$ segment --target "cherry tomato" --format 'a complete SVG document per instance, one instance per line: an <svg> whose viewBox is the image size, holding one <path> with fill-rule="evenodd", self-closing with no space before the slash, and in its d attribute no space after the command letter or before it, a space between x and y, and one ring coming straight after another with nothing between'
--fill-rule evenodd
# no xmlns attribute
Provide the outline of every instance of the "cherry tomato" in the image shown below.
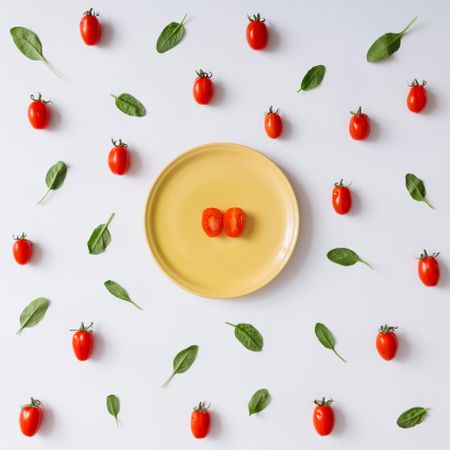
<svg viewBox="0 0 450 450"><path fill-rule="evenodd" d="M91 46L95 45L99 42L101 34L101 26L99 20L97 18L99 14L95 12L91 7L90 10L86 11L83 16L80 22L80 30L81 36L83 40L86 44Z"/></svg>
<svg viewBox="0 0 450 450"><path fill-rule="evenodd" d="M356 113L352 112L352 116L349 125L349 131L352 138L356 140L365 140L369 136L370 132L370 122L369 117L365 114L361 112L361 107L359 107Z"/></svg>
<svg viewBox="0 0 450 450"><path fill-rule="evenodd" d="M72 338L72 345L75 355L79 361L84 361L88 360L91 356L93 351L94 343L94 337L92 331L93 322L86 327L82 321L80 328L76 330L70 330L75 332Z"/></svg>
<svg viewBox="0 0 450 450"><path fill-rule="evenodd" d="M209 431L210 427L210 415L208 409L210 405L206 406L205 402L199 402L198 406L194 407L191 416L191 430L194 437L199 439L206 437Z"/></svg>
<svg viewBox="0 0 450 450"><path fill-rule="evenodd" d="M268 32L267 28L265 24L265 19L262 19L259 13L252 17L248 16L250 22L247 27L246 31L246 35L248 43L252 49L257 50L261 50L265 48L268 42Z"/></svg>
<svg viewBox="0 0 450 450"><path fill-rule="evenodd" d="M129 169L130 165L130 157L127 144L123 143L121 139L117 140L111 139L114 146L110 151L108 158L108 164L110 169L112 173L119 175L123 175L127 173Z"/></svg>
<svg viewBox="0 0 450 450"><path fill-rule="evenodd" d="M395 356L397 351L398 345L398 340L395 331L398 327L387 326L389 325L384 325L379 328L376 340L376 347L378 352L383 359L388 360L392 360Z"/></svg>
<svg viewBox="0 0 450 450"><path fill-rule="evenodd" d="M244 229L246 221L246 217L245 213L242 209L237 207L234 207L227 210L224 215L224 229L228 236L235 238L235 237L239 237L242 233Z"/></svg>
<svg viewBox="0 0 450 450"><path fill-rule="evenodd" d="M427 92L425 88L426 81L422 81L422 85L418 83L417 79L414 79L412 83L409 85L410 87L409 93L407 99L407 105L410 111L417 113L421 112L425 108L427 101Z"/></svg>
<svg viewBox="0 0 450 450"><path fill-rule="evenodd" d="M332 399L326 401L324 397L321 401L316 400L313 402L317 405L314 410L313 419L314 426L319 435L323 436L328 435L332 432L334 425L335 420L334 417L334 412L331 406L330 406L333 401Z"/></svg>
<svg viewBox="0 0 450 450"><path fill-rule="evenodd" d="M343 180L341 179L339 183L335 183L335 187L333 188L332 195L332 202L334 209L337 213L342 215L348 213L352 206L352 201L351 192L348 186L343 185Z"/></svg>
<svg viewBox="0 0 450 450"><path fill-rule="evenodd" d="M28 118L33 128L38 129L44 129L48 126L50 119L50 111L47 105L50 101L43 100L41 95L39 92L37 100L33 95L30 96L33 101L30 104L28 108Z"/></svg>
<svg viewBox="0 0 450 450"><path fill-rule="evenodd" d="M41 407L41 403L38 399L31 398L31 402L29 404L22 406L19 417L19 422L22 433L26 436L31 437L37 433L41 425L43 417L43 411Z"/></svg>
<svg viewBox="0 0 450 450"><path fill-rule="evenodd" d="M13 255L17 263L21 265L25 265L31 260L33 251L32 242L26 239L26 234L23 233L14 238L13 251Z"/></svg>
<svg viewBox="0 0 450 450"><path fill-rule="evenodd" d="M214 88L212 80L211 81L212 73L205 72L201 69L198 71L196 71L197 77L194 83L193 90L193 95L195 100L200 104L208 104L211 100L213 96L214 92Z"/></svg>
<svg viewBox="0 0 450 450"><path fill-rule="evenodd" d="M277 138L281 135L283 127L282 120L279 114L279 110L273 111L273 107L271 105L269 109L265 114L264 126L266 133L269 137L273 139Z"/></svg>
<svg viewBox="0 0 450 450"><path fill-rule="evenodd" d="M221 232L223 227L223 213L219 209L215 208L208 208L203 211L202 218L202 227L206 234L210 237L214 237L218 236Z"/></svg>
<svg viewBox="0 0 450 450"><path fill-rule="evenodd" d="M438 257L439 253L433 253L432 255L428 255L426 250L424 250L419 259L418 264L418 273L421 280L425 286L435 286L439 283L440 273L439 263L436 258Z"/></svg>

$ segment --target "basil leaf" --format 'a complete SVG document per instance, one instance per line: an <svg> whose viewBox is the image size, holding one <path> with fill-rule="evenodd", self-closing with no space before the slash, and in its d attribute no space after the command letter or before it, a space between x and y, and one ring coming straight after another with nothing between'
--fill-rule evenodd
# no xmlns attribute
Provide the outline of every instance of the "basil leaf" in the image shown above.
<svg viewBox="0 0 450 450"><path fill-rule="evenodd" d="M322 81L325 75L326 69L324 65L318 65L311 68L304 76L299 89L297 92L309 90L318 86Z"/></svg>
<svg viewBox="0 0 450 450"><path fill-rule="evenodd" d="M426 198L426 190L423 181L413 174L409 173L405 177L405 181L406 187L410 195L414 200L418 201L422 201L426 203L430 208L434 208L433 207Z"/></svg>
<svg viewBox="0 0 450 450"><path fill-rule="evenodd" d="M144 106L140 101L130 94L126 93L123 93L117 96L110 94L115 100L115 104L119 110L126 114L130 116L138 117L142 117L146 115L146 110Z"/></svg>
<svg viewBox="0 0 450 450"><path fill-rule="evenodd" d="M373 267L367 262L361 259L353 250L346 248L336 248L331 250L327 254L327 258L331 261L337 264L345 266L350 266L360 262L366 265L373 270Z"/></svg>
<svg viewBox="0 0 450 450"><path fill-rule="evenodd" d="M254 393L249 402L248 407L249 415L254 415L252 414L258 413L266 408L270 402L271 398L269 391L266 389L260 389Z"/></svg>
<svg viewBox="0 0 450 450"><path fill-rule="evenodd" d="M249 350L257 352L262 351L264 342L263 343L263 338L259 331L251 324L241 323L235 325L226 321L225 323L235 328L235 337Z"/></svg>
<svg viewBox="0 0 450 450"><path fill-rule="evenodd" d="M119 398L115 395L111 394L107 396L106 401L107 409L110 414L115 418L117 427L119 426L118 413L119 415L120 409L120 402Z"/></svg>
<svg viewBox="0 0 450 450"><path fill-rule="evenodd" d="M426 416L429 408L417 407L413 407L404 412L398 417L397 421L397 425L402 428L410 428L422 423Z"/></svg>
<svg viewBox="0 0 450 450"><path fill-rule="evenodd" d="M326 348L332 350L345 364L346 360L340 355L339 355L335 349L336 342L334 337L330 330L322 323L316 323L315 328L315 332L316 336L321 344Z"/></svg>
<svg viewBox="0 0 450 450"><path fill-rule="evenodd" d="M45 180L48 189L44 196L36 203L41 204L47 196L51 190L56 190L60 188L63 184L65 180L67 172L67 168L66 164L62 161L58 161L57 163L50 167L46 175Z"/></svg>
<svg viewBox="0 0 450 450"><path fill-rule="evenodd" d="M95 255L104 252L106 248L107 248L111 241L111 235L108 229L108 227L115 214L113 213L108 220L106 224L102 224L96 227L92 233L88 241L87 245L90 253Z"/></svg>
<svg viewBox="0 0 450 450"><path fill-rule="evenodd" d="M164 53L171 49L179 43L182 39L184 35L184 22L188 14L185 14L180 23L174 22L171 23L165 27L158 38L157 42L156 47L158 53Z"/></svg>
<svg viewBox="0 0 450 450"><path fill-rule="evenodd" d="M22 312L19 320L20 324L20 328L16 334L20 334L23 329L28 327L32 327L39 323L44 317L48 308L49 304L49 300L45 298L41 297L32 301Z"/></svg>
<svg viewBox="0 0 450 450"><path fill-rule="evenodd" d="M404 30L399 33L387 33L378 38L372 45L369 49L366 57L368 62L375 62L383 60L387 58L400 49L401 40L404 35L416 20L417 18L416 16L407 26Z"/></svg>
<svg viewBox="0 0 450 450"><path fill-rule="evenodd" d="M196 359L198 352L198 345L192 345L179 352L175 357L173 361L173 371L168 379L164 383L161 387L164 387L170 382L174 375L186 372L192 365Z"/></svg>
<svg viewBox="0 0 450 450"><path fill-rule="evenodd" d="M104 284L107 290L114 296L120 299L128 302L132 304L137 308L141 310L143 309L131 299L125 289L117 283L111 280L107 280Z"/></svg>

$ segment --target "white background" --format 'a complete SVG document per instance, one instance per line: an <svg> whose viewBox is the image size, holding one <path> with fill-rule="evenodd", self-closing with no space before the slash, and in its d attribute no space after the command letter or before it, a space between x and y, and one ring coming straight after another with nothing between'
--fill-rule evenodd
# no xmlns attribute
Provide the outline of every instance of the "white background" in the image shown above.
<svg viewBox="0 0 450 450"><path fill-rule="evenodd" d="M28 1L4 3L0 17L0 51L2 55L0 125L2 129L0 251L1 320L0 447L29 449L130 448L290 449L299 448L333 449L426 448L446 442L450 370L448 346L450 228L449 125L450 116L448 4L444 1L227 1L131 1L64 2ZM259 292L235 301L207 300L184 292L166 277L153 260L146 242L143 220L145 204L150 187L161 169L182 151L215 140L246 144L273 158L287 174L297 194L301 212L301 239L290 263L278 278ZM29 27L40 36L46 57L64 77L59 81L41 62L27 60L13 45L8 28L19 25ZM370 44L384 32L401 30L416 14L419 18L396 55L381 64L368 64L364 58ZM32 395L42 400L47 417L39 435L31 439L21 436L17 421L19 408ZM96 349L92 361L79 363L72 354L70 329L83 322L95 321ZM424 288L417 278L415 258L423 248L441 252L442 279L438 288ZM337 424L332 437L320 438L311 425L314 398L334 397ZM39 92L52 101L53 121L48 131L33 130L25 117L30 94ZM106 162L111 137L122 138L132 150L133 168L124 178L110 174ZM385 322L399 327L400 348L397 359L387 363L376 354L374 342L378 327ZM271 32L267 51L253 52L245 41L246 14L262 13ZM85 47L77 30L82 13L91 6L100 12L104 33L101 46ZM266 338L262 354L246 351L223 321L254 323ZM206 441L196 441L188 430L191 407L201 400L211 401L212 429ZM165 24L189 14L183 42L165 55L156 54L155 43ZM21 311L34 297L47 296L52 303L42 323L15 336ZM210 107L196 105L191 93L196 68L213 71L217 94ZM341 178L353 182L354 209L343 218L334 213L329 200L333 183ZM117 214L111 225L112 243L104 255L89 256L85 243L94 227L106 220L113 211ZM170 373L173 355L193 343L200 345L198 359L187 373L176 376L165 390L159 387ZM429 103L425 112L417 116L406 109L407 82L415 78L428 80ZM349 112L360 105L371 116L373 132L367 142L352 141L348 134ZM69 167L66 183L40 206L35 203L45 191L46 170L61 158ZM372 271L362 264L347 269L328 262L325 252L336 246L351 247L376 268ZM108 93L131 92L147 106L146 118L132 118L119 113ZM21 267L12 260L12 234L24 231L35 244L33 264ZM286 125L283 137L275 142L264 135L263 114L270 104L280 108ZM424 179L434 211L408 197L403 176L409 171ZM418 427L404 431L395 425L399 413L412 406L431 407L429 417ZM337 350L349 360L346 365L319 344L313 332L316 321L325 322L337 337ZM306 70L318 63L328 67L323 84L314 91L295 93ZM247 402L255 390L266 386L274 396L271 405L258 416L247 417ZM144 311L109 296L102 284L108 277L121 283ZM115 392L122 401L119 430L105 408L105 396Z"/></svg>

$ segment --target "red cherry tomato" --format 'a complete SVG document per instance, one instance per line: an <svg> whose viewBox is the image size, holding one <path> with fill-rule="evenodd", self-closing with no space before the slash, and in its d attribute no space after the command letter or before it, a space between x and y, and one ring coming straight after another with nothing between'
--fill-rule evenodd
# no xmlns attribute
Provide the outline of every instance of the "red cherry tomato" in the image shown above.
<svg viewBox="0 0 450 450"><path fill-rule="evenodd" d="M333 400L326 401L324 397L321 401L315 400L315 404L317 405L314 410L313 419L314 426L319 435L323 436L328 435L332 432L334 425L335 420L334 417L334 412L331 406L330 406Z"/></svg>
<svg viewBox="0 0 450 450"><path fill-rule="evenodd" d="M246 217L245 213L242 209L237 207L234 207L227 210L224 214L224 229L228 236L235 238L235 237L239 237L242 233L244 229L246 221Z"/></svg>
<svg viewBox="0 0 450 450"><path fill-rule="evenodd" d="M422 81L422 85L418 83L417 79L414 79L412 83L410 84L410 88L409 93L407 99L407 105L410 111L417 113L421 112L425 108L427 101L427 92L425 88L426 81Z"/></svg>
<svg viewBox="0 0 450 450"><path fill-rule="evenodd" d="M90 46L95 45L99 42L101 34L101 26L99 21L97 17L99 14L95 12L91 7L90 10L85 12L80 22L80 30L81 36L83 40L86 44Z"/></svg>
<svg viewBox="0 0 450 450"><path fill-rule="evenodd" d="M342 215L348 213L352 206L352 201L351 192L348 186L343 185L343 180L341 179L339 183L335 183L335 187L333 188L332 195L332 202L334 209L337 213Z"/></svg>
<svg viewBox="0 0 450 450"><path fill-rule="evenodd" d="M265 114L264 126L266 133L269 137L273 139L277 138L281 135L283 127L282 120L279 114L279 110L273 111L273 107L271 105L269 109Z"/></svg>
<svg viewBox="0 0 450 450"><path fill-rule="evenodd" d="M19 417L19 422L22 433L26 436L31 437L37 433L41 425L43 417L43 411L41 407L41 403L38 399L31 398L31 402L29 404L22 406Z"/></svg>
<svg viewBox="0 0 450 450"><path fill-rule="evenodd" d="M435 286L439 283L440 273L439 263L436 258L440 253L433 253L432 255L428 255L426 250L424 250L419 259L418 264L418 273L421 280L425 286Z"/></svg>
<svg viewBox="0 0 450 450"><path fill-rule="evenodd" d="M37 100L33 95L30 96L33 101L30 104L28 108L28 117L29 121L33 128L38 129L44 129L48 126L50 119L50 111L47 105L50 101L43 100L41 95L39 92Z"/></svg>
<svg viewBox="0 0 450 450"><path fill-rule="evenodd" d="M112 173L119 175L123 175L127 173L129 169L130 165L130 157L127 144L123 143L121 139L117 140L111 139L114 146L110 151L108 158L108 164L110 169Z"/></svg>
<svg viewBox="0 0 450 450"><path fill-rule="evenodd" d="M223 227L223 213L219 209L215 208L208 208L203 211L202 218L202 227L206 234L210 237L214 237L218 236L221 232Z"/></svg>
<svg viewBox="0 0 450 450"><path fill-rule="evenodd" d="M194 437L199 439L206 437L209 431L210 427L210 415L208 409L210 405L206 406L205 402L200 402L198 406L194 407L194 409L191 415L191 430Z"/></svg>
<svg viewBox="0 0 450 450"><path fill-rule="evenodd" d="M23 265L27 264L31 259L33 251L32 242L26 239L26 234L22 233L22 234L15 237L15 241L13 245L13 254L14 258L18 264Z"/></svg>
<svg viewBox="0 0 450 450"><path fill-rule="evenodd" d="M352 138L356 140L365 140L369 136L370 132L370 122L369 117L365 114L361 112L361 107L359 107L356 113L352 112L352 116L349 125L349 131Z"/></svg>
<svg viewBox="0 0 450 450"><path fill-rule="evenodd" d="M76 330L70 330L75 332L72 338L72 345L75 355L79 361L84 361L88 360L91 356L93 351L94 343L94 336L92 330L93 323L86 327L82 321L80 328Z"/></svg>
<svg viewBox="0 0 450 450"><path fill-rule="evenodd" d="M214 92L214 88L212 80L211 81L212 73L205 72L201 69L198 71L196 71L197 77L194 83L193 90L193 95L195 100L200 104L208 104L211 100L213 96Z"/></svg>
<svg viewBox="0 0 450 450"><path fill-rule="evenodd" d="M384 325L379 328L376 340L376 347L378 352L383 359L388 360L392 360L395 356L397 351L398 345L398 340L395 331L398 327L387 326L389 325Z"/></svg>
<svg viewBox="0 0 450 450"><path fill-rule="evenodd" d="M265 19L262 19L259 13L252 17L248 16L250 22L247 27L246 32L247 41L251 48L255 50L261 50L265 48L267 44L268 40L268 32L267 28L265 24Z"/></svg>

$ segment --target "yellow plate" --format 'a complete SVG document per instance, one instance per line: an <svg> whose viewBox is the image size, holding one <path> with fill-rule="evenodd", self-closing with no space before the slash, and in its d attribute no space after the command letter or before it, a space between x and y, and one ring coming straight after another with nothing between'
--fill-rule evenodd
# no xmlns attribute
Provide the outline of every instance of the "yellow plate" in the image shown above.
<svg viewBox="0 0 450 450"><path fill-rule="evenodd" d="M230 298L242 296L258 289L270 282L286 265L295 247L299 228L299 213L294 191L282 171L270 160L258 152L240 145L227 143L214 143L195 148L179 156L165 168L156 181L148 198L145 215L145 224L148 242L154 256L159 265L177 284L191 292L208 298ZM244 232L239 238L230 238L223 232L218 238L207 237L201 226L202 211L209 207L216 207L224 212L231 207L240 207L246 212L247 222Z"/></svg>

